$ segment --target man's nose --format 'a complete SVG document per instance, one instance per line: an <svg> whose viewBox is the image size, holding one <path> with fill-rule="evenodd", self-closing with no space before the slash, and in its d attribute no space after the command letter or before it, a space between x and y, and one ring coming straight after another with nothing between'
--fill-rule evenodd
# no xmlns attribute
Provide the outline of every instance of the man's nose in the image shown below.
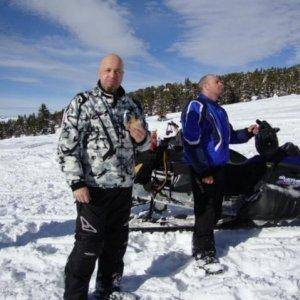
<svg viewBox="0 0 300 300"><path fill-rule="evenodd" d="M115 73L117 72L111 71L110 70L109 75L111 78L117 77L116 76L117 74Z"/></svg>

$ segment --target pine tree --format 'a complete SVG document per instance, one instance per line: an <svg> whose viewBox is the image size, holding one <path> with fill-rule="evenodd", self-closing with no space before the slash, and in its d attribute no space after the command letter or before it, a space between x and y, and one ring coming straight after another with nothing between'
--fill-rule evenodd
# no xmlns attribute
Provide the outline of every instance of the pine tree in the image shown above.
<svg viewBox="0 0 300 300"><path fill-rule="evenodd" d="M38 132L43 133L41 134L46 134L50 132L50 112L45 104L43 102L40 107L38 113L37 121L38 125Z"/></svg>
<svg viewBox="0 0 300 300"><path fill-rule="evenodd" d="M36 135L38 131L38 124L37 119L34 113L28 116L26 120L27 132L28 135Z"/></svg>

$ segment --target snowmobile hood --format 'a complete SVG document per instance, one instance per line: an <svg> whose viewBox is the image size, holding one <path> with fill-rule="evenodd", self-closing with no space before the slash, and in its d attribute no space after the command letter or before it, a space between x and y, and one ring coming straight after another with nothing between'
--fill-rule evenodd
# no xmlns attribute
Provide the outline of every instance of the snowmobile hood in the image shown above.
<svg viewBox="0 0 300 300"><path fill-rule="evenodd" d="M285 157L281 162L282 163L294 165L296 165L300 167L300 156L293 156L289 157Z"/></svg>

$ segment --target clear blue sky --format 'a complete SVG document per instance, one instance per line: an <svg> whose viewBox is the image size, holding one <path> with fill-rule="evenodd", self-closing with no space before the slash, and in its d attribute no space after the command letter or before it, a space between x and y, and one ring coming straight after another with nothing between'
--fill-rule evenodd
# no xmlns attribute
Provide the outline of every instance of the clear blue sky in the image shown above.
<svg viewBox="0 0 300 300"><path fill-rule="evenodd" d="M96 83L98 63L103 56L111 52L117 53L125 60L125 71L124 86L128 92L151 85L164 84L168 82L182 82L187 77L196 82L204 73L222 74L237 71L245 71L273 66L290 66L300 62L300 0L294 0L178 0L150 1L134 0L130 1L72 0L38 0L0 1L0 116L13 116L35 112L43 101L52 111L62 109L76 93L90 88Z"/></svg>

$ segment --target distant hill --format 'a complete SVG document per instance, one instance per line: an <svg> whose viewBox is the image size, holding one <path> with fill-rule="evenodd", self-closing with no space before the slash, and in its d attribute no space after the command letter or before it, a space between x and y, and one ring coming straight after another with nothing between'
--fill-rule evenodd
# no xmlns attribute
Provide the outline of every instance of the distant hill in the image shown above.
<svg viewBox="0 0 300 300"><path fill-rule="evenodd" d="M221 104L228 104L243 101L249 101L254 97L257 99L267 98L271 97L275 94L278 96L283 96L291 94L300 94L300 65L287 68L280 68L258 69L252 72L246 72L232 73L220 76L224 84L224 90L221 99ZM156 87L149 87L130 93L131 97L141 102L144 108L145 113L152 115L164 115L167 113L179 111L189 99L195 97L198 89L196 82L191 82L187 77L183 83L169 83Z"/></svg>

